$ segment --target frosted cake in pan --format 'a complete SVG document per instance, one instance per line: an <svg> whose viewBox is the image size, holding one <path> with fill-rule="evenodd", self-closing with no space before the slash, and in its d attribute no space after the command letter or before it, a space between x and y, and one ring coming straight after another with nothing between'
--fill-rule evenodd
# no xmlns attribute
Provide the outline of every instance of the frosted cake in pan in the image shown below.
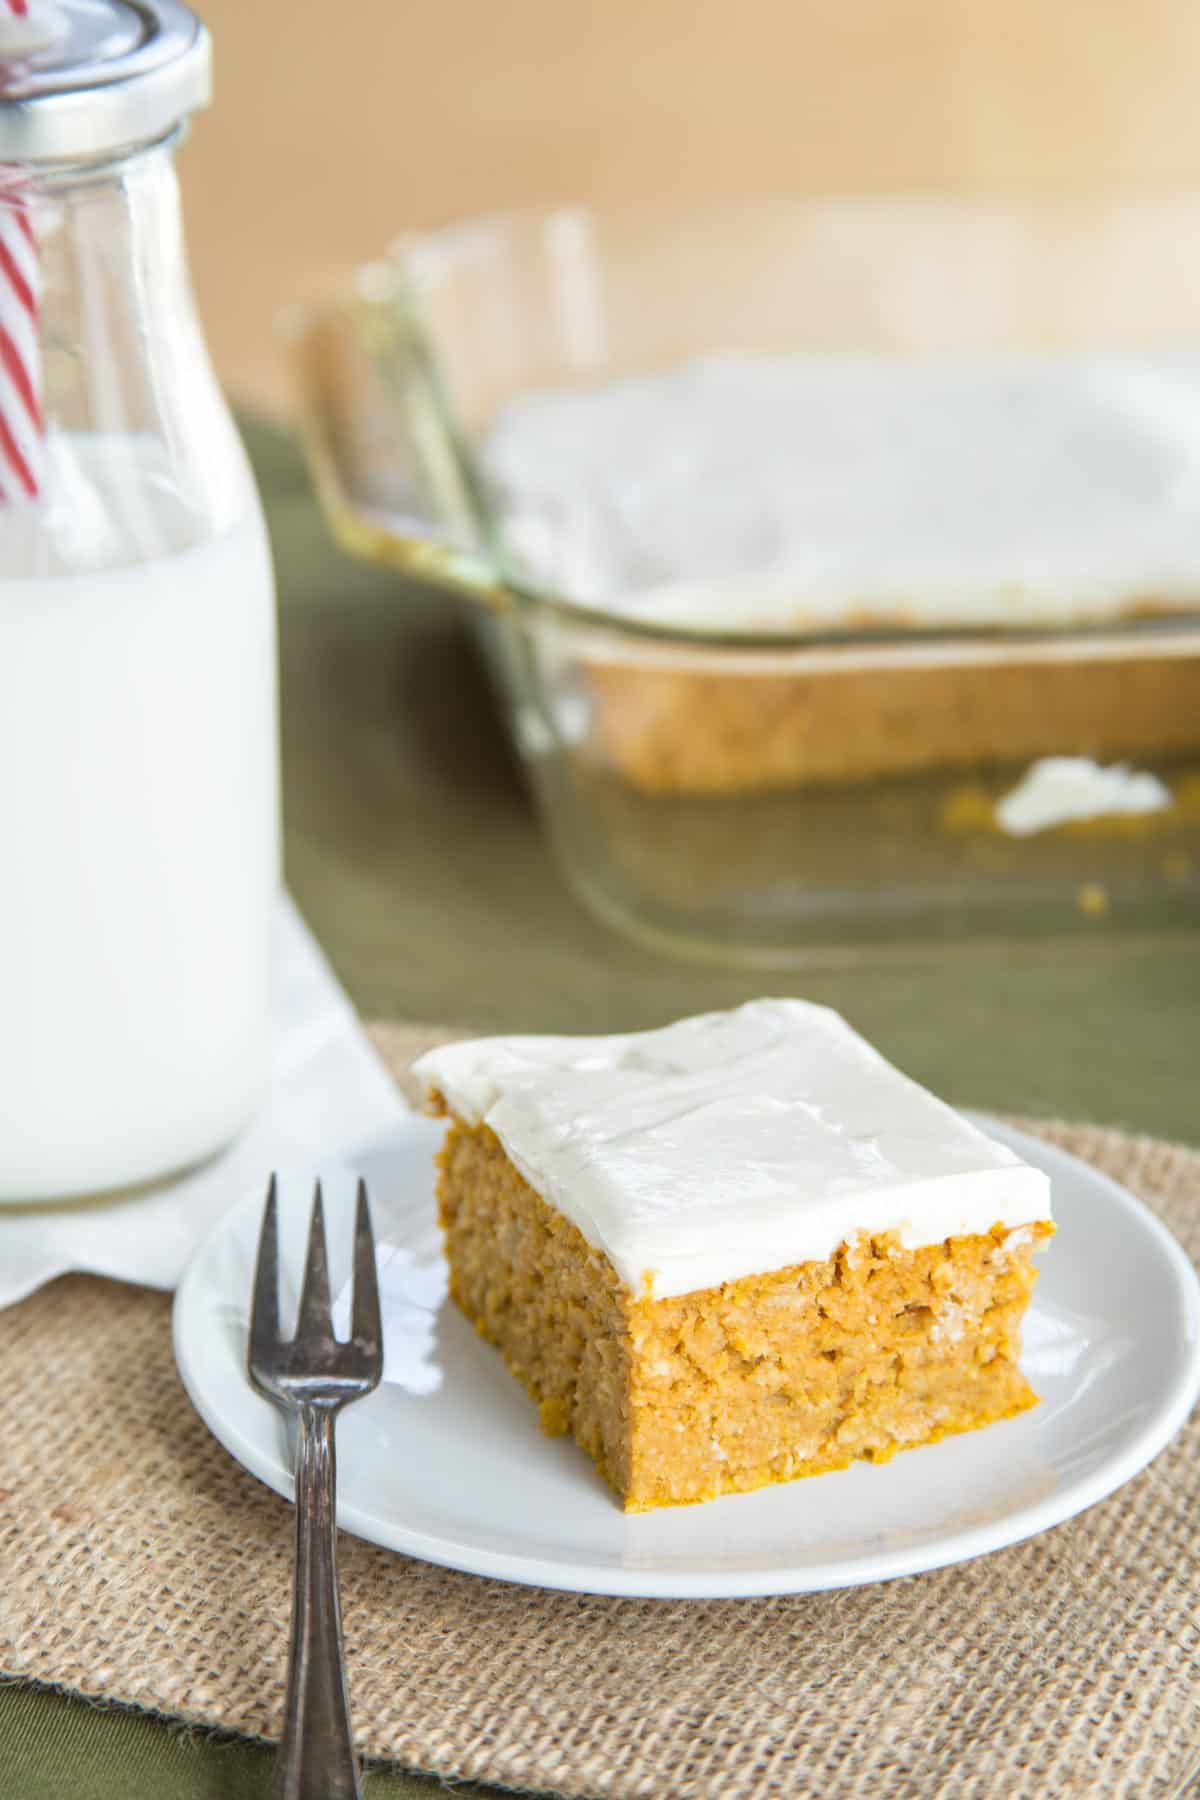
<svg viewBox="0 0 1200 1800"><path fill-rule="evenodd" d="M1130 619L1195 617L1200 600L1200 357L1110 355L874 358L721 354L601 385L525 392L504 405L481 445L508 539L539 587L625 619L702 634L764 636L761 662L743 651L723 664L664 647L591 660L588 723L596 753L643 793L716 794L1014 764L1052 753L1112 758L1181 756L1200 748L1200 657L1176 655L1166 638L1122 636ZM806 661L769 652L770 634L819 639L830 631L863 639ZM1113 629L1108 643L1057 636L1081 627ZM869 641L878 632L909 634L903 648ZM995 632L1044 634L1005 643ZM953 644L933 644L936 632L961 634Z"/></svg>

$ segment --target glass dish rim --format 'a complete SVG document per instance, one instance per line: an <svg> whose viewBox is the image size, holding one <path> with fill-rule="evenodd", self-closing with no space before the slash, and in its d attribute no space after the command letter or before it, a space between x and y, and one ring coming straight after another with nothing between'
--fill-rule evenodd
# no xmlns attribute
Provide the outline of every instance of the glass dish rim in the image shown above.
<svg viewBox="0 0 1200 1800"><path fill-rule="evenodd" d="M300 421L314 464L326 464L323 488L332 522L346 547L381 561L378 547L386 542L389 560L415 579L454 591L502 616L549 620L566 630L594 632L678 651L782 654L943 650L957 646L977 654L991 646L1007 650L1050 645L1113 646L1164 655L1200 631L1200 593L1194 604L1158 608L1132 601L1128 612L1066 621L905 622L885 620L810 627L716 628L649 619L596 603L582 603L535 584L513 567L504 549L503 532L479 477L477 458L438 379L437 336L428 326L413 261L442 250L446 255L478 233L532 229L563 217L634 222L654 220L701 223L727 215L786 210L796 214L995 220L1050 223L1068 218L1100 228L1109 221L1188 216L1200 229L1200 191L1155 196L1083 196L1064 190L1034 195L804 194L784 189L750 190L694 202L651 195L626 206L571 200L461 214L397 234L382 257L357 269L349 288L324 307L295 309L291 320L347 310L368 358L363 320L368 309L400 304L407 328L432 366L440 423L480 527L481 549L468 551L430 537L409 536L356 506L343 493L310 418Z"/></svg>

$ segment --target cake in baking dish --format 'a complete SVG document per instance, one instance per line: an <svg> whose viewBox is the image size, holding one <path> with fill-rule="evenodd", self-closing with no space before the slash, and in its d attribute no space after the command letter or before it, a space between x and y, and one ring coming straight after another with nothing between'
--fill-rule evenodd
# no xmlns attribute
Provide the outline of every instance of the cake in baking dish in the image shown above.
<svg viewBox="0 0 1200 1800"><path fill-rule="evenodd" d="M631 1511L698 1501L873 1460L1020 1413L1036 1399L1019 1366L1020 1325L1035 1278L1033 1251L1053 1232L1048 1178L897 1071L833 1011L797 1000L767 999L649 1031L619 1036L494 1038L439 1047L415 1065L432 1109L450 1117L437 1185L453 1297L537 1402L546 1431L572 1434Z"/></svg>
<svg viewBox="0 0 1200 1800"><path fill-rule="evenodd" d="M723 352L610 380L517 393L498 412L481 447L511 548L538 586L636 624L690 634L686 643L611 637L581 651L568 705L572 730L581 716L590 757L639 794L715 796L1013 766L1050 754L1119 758L1191 758L1200 747L1200 655L1192 622L1200 611L1200 551L1193 502L1200 476L1200 358L1181 354L1000 354L847 356Z"/></svg>

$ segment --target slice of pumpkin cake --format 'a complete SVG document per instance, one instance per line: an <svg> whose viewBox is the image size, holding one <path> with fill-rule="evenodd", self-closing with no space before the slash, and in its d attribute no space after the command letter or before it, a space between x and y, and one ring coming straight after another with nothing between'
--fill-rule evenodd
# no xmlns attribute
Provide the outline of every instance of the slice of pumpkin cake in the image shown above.
<svg viewBox="0 0 1200 1800"><path fill-rule="evenodd" d="M1019 1366L1020 1325L1034 1282L1033 1250L1052 1233L1049 1179L895 1069L833 1011L798 1000L768 999L645 1032L613 1036L493 1038L439 1047L415 1065L432 1109L450 1116L437 1186L453 1297L538 1403L546 1430L573 1434L631 1510L698 1501L891 1455L1019 1413L1037 1401Z"/></svg>

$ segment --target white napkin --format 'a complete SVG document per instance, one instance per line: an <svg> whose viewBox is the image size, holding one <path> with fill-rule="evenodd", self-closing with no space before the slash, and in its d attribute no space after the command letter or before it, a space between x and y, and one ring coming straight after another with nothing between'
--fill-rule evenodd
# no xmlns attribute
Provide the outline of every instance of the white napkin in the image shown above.
<svg viewBox="0 0 1200 1800"><path fill-rule="evenodd" d="M115 1201L27 1208L0 1206L0 1307L10 1305L61 1273L81 1271L166 1290L176 1286L196 1244L228 1206L253 1189L264 1191L269 1171L282 1165L360 1164L378 1150L397 1124L412 1117L368 1040L349 1001L289 896L281 897L274 949L272 996L274 1043L269 1093L259 1117L223 1154L177 1180Z"/></svg>
<svg viewBox="0 0 1200 1800"><path fill-rule="evenodd" d="M356 1159L354 1168L336 1165L323 1155L318 1166L282 1167L279 1173L279 1293L281 1324L285 1337L292 1332L303 1277L315 1175L322 1180L334 1332L342 1340L350 1335L354 1233L357 1179L363 1174L369 1185L383 1332L383 1380L419 1397L438 1391L444 1379L437 1344L439 1313L448 1291L448 1273L433 1193L434 1155L442 1140L445 1123L411 1113L387 1136L374 1161L370 1153ZM183 1362L202 1360L207 1351L206 1324L196 1326L198 1311L205 1321L220 1320L232 1330L240 1364L247 1338L263 1208L262 1192L252 1191L230 1210L196 1267L201 1303L190 1308L184 1324Z"/></svg>

